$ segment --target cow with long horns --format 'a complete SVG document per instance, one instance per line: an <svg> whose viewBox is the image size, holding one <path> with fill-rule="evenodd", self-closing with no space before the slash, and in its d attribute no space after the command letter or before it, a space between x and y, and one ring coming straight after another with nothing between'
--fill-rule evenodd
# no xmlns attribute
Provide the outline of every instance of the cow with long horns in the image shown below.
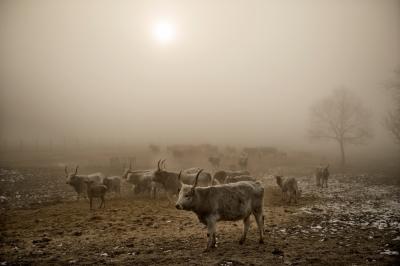
<svg viewBox="0 0 400 266"><path fill-rule="evenodd" d="M188 185L181 182L181 187L176 205L177 209L182 210L193 211L197 216L200 222L207 226L208 232L208 242L206 251L216 247L216 222L221 221L236 221L242 219L244 224L243 233L239 241L240 245L244 243L250 224L250 215L254 214L259 230L259 243L263 243L264 219L263 213L264 189L260 182L245 181L208 187L197 187L198 182L198 178L201 172L200 170L196 176L195 181L193 185Z"/></svg>
<svg viewBox="0 0 400 266"><path fill-rule="evenodd" d="M156 198L157 191L160 187L153 181L154 172L156 171L155 169L141 170L133 170L132 167L132 162L130 162L129 168L125 169L123 175L122 173L122 178L127 182L133 185L133 190L135 194L145 193L149 193L152 198Z"/></svg>
<svg viewBox="0 0 400 266"><path fill-rule="evenodd" d="M79 200L81 195L82 196L86 197L87 187L85 180L86 181L92 181L99 184L101 183L104 176L102 173L98 172L99 173L94 173L87 175L78 175L78 170L79 166L76 166L76 168L74 172L69 172L67 166L65 166L66 182L66 184L72 186L77 193L77 200Z"/></svg>

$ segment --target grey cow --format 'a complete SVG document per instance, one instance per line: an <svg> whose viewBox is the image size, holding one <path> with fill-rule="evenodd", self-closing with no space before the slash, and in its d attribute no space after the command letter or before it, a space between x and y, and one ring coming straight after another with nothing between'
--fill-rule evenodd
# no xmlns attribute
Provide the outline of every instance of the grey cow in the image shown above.
<svg viewBox="0 0 400 266"><path fill-rule="evenodd" d="M241 175L237 176L228 176L226 177L224 182L225 184L238 182L243 181L257 181L255 177L248 175Z"/></svg>
<svg viewBox="0 0 400 266"><path fill-rule="evenodd" d="M263 231L264 224L263 207L264 189L260 182L244 181L235 183L218 185L209 187L197 187L198 176L202 172L199 171L194 182L193 186L182 183L178 199L176 203L176 208L182 210L193 211L197 215L200 222L207 226L208 232L208 242L206 251L208 251L216 246L216 221L232 221L243 220L244 227L242 236L238 243L243 244L246 238L246 235L250 225L250 215L253 214L257 223L259 231L259 243L263 243Z"/></svg>
<svg viewBox="0 0 400 266"><path fill-rule="evenodd" d="M282 192L282 197L283 199L288 201L289 205L294 198L295 203L297 203L297 200L300 196L300 192L298 188L297 181L294 177L289 178L285 178L285 179L281 176L276 176L276 181L279 187L281 188Z"/></svg>
<svg viewBox="0 0 400 266"><path fill-rule="evenodd" d="M181 174L181 181L186 184L193 184L196 177L196 175L199 171L201 169L197 168L188 168L190 169L183 170ZM210 173L202 171L199 177L198 178L198 185L201 186L211 186L213 183L213 179Z"/></svg>
<svg viewBox="0 0 400 266"><path fill-rule="evenodd" d="M100 198L101 202L100 205L99 209L100 208L103 206L104 209L105 207L105 195L108 189L105 185L100 184L96 183L92 180L85 180L84 182L86 183L87 187L87 194L89 198L90 208L90 210L92 210L92 206L93 198Z"/></svg>
<svg viewBox="0 0 400 266"><path fill-rule="evenodd" d="M132 165L130 165L129 168L126 168L123 173L122 178L134 186L134 193L137 194L146 192L149 193L152 198L156 197L158 187L156 183L152 180L155 170L151 169L147 170L132 170Z"/></svg>
<svg viewBox="0 0 400 266"><path fill-rule="evenodd" d="M120 196L121 192L121 178L118 176L113 176L109 177L105 177L103 180L103 185L105 185L106 186L108 191L118 193Z"/></svg>
<svg viewBox="0 0 400 266"><path fill-rule="evenodd" d="M224 170L220 170L215 173L213 179L218 181L220 183L224 183L226 178L229 176L230 177L238 176L243 175L250 175L250 172L246 170L232 171Z"/></svg>
<svg viewBox="0 0 400 266"><path fill-rule="evenodd" d="M181 171L178 173L165 170L165 160L159 160L157 165L157 169L154 173L152 180L157 183L161 184L168 193L166 195L177 195L181 187L181 182L187 184L193 184L200 169L198 168L191 168ZM203 172L197 177L199 186L209 186L213 184L211 174Z"/></svg>
<svg viewBox="0 0 400 266"><path fill-rule="evenodd" d="M330 174L329 171L329 165L325 166L327 167L318 167L316 170L315 176L316 178L316 185L323 188L325 184L326 189L328 186L328 178Z"/></svg>
<svg viewBox="0 0 400 266"><path fill-rule="evenodd" d="M100 184L105 176L101 173L95 173L87 175L77 175L79 166L76 166L76 168L74 172L69 173L68 170L67 166L65 166L66 182L68 185L72 186L77 193L77 200L79 200L81 195L82 196L86 197L87 190L87 186L85 182L85 181L90 180L94 182Z"/></svg>

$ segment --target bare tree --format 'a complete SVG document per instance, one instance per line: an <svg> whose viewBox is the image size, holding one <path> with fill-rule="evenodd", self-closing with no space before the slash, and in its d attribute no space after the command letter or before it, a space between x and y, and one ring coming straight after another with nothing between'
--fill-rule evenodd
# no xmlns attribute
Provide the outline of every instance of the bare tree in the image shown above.
<svg viewBox="0 0 400 266"><path fill-rule="evenodd" d="M332 95L317 102L311 109L311 121L308 133L311 139L317 139L334 140L339 144L341 155L341 163L342 167L346 164L345 147L348 144L365 144L368 139L372 137L370 123L371 114L365 109L360 100L355 97L352 92L345 88L341 88L333 91Z"/></svg>
<svg viewBox="0 0 400 266"><path fill-rule="evenodd" d="M388 112L385 118L384 124L385 126L393 136L396 142L400 145L400 68L395 71L396 77L398 79L395 79L391 81L386 84L386 88L388 88L392 94L393 98L393 106Z"/></svg>

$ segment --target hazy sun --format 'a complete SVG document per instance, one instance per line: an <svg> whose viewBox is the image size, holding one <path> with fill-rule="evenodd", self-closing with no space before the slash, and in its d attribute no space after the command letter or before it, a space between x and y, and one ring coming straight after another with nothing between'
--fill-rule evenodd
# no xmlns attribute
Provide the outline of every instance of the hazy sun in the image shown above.
<svg viewBox="0 0 400 266"><path fill-rule="evenodd" d="M159 42L162 43L169 43L175 40L176 35L176 31L174 25L171 23L167 21L160 21L156 23L155 23L152 30L154 39Z"/></svg>

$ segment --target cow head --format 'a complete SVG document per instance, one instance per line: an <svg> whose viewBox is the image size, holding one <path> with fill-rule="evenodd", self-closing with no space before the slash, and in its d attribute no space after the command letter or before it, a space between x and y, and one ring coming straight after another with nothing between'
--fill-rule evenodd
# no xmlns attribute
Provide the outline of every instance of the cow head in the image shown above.
<svg viewBox="0 0 400 266"><path fill-rule="evenodd" d="M69 173L68 170L67 166L65 166L66 182L66 184L70 184L71 185L73 180L77 174L79 166L76 166L75 172L73 172Z"/></svg>
<svg viewBox="0 0 400 266"><path fill-rule="evenodd" d="M195 189L197 185L199 176L203 169L201 169L197 174L193 185L192 186L185 184L181 183L181 190L180 188L178 199L175 205L177 209L184 210L192 210L195 206L196 202L195 201ZM179 179L181 174L180 172Z"/></svg>
<svg viewBox="0 0 400 266"><path fill-rule="evenodd" d="M165 163L166 159L162 160L160 159L157 164L157 170L154 172L153 181L160 183L163 183L166 178L168 174L168 173L165 169Z"/></svg>

